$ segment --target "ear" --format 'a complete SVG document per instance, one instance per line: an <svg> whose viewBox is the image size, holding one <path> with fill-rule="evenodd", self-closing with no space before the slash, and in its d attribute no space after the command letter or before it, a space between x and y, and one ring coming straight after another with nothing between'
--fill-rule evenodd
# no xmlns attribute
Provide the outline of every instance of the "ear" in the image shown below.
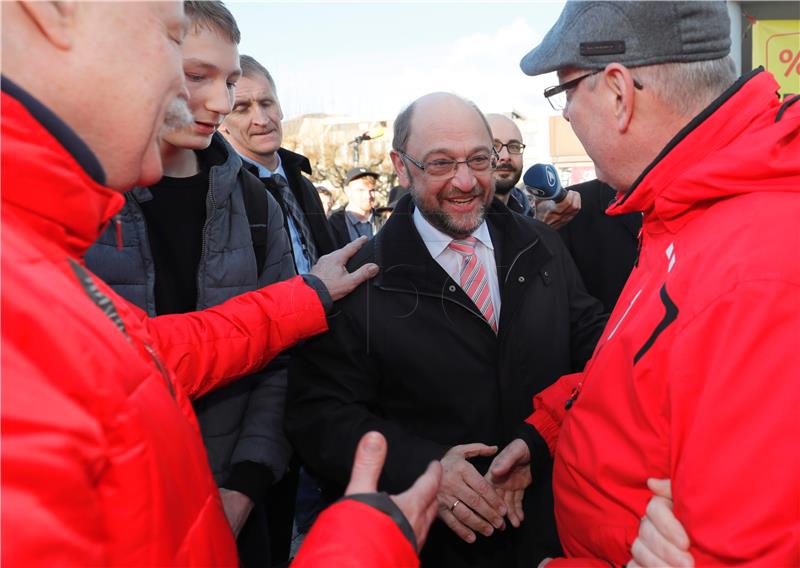
<svg viewBox="0 0 800 568"><path fill-rule="evenodd" d="M395 170L398 176L401 186L406 187L411 187L411 179L406 164L400 155L394 150L389 153Z"/></svg>
<svg viewBox="0 0 800 568"><path fill-rule="evenodd" d="M616 127L621 134L627 132L633 117L635 101L635 88L633 82L633 78L629 69L622 65L617 63L612 63L606 67L603 76L607 86L614 97L614 115Z"/></svg>
<svg viewBox="0 0 800 568"><path fill-rule="evenodd" d="M51 43L60 49L67 50L72 47L75 24L75 17L76 7L74 2L68 1L53 1L43 2L35 1L20 1L21 8Z"/></svg>

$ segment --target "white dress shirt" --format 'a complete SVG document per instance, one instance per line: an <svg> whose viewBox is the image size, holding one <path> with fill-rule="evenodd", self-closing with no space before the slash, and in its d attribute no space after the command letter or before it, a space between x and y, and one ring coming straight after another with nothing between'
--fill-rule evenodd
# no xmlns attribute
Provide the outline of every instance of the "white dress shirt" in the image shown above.
<svg viewBox="0 0 800 568"><path fill-rule="evenodd" d="M455 239L434 228L423 216L416 207L413 214L413 221L416 229L426 246L431 256L458 285L460 281L460 272L464 257L456 251L452 250L447 246ZM501 303L494 250L486 221L484 221L472 234L477 240L475 249L480 261L484 263L497 322L500 322L500 313Z"/></svg>

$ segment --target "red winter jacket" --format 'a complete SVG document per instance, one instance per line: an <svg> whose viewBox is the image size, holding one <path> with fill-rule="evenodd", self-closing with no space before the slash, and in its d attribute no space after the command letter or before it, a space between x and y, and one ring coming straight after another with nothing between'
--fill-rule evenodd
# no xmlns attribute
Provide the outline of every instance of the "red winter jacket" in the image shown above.
<svg viewBox="0 0 800 568"><path fill-rule="evenodd" d="M124 201L121 195L102 186L88 172L103 176L94 156L64 123L5 78L2 99L2 492L2 564L10 566L91 565L236 565L236 549L209 469L199 430L189 401L234 378L260 369L277 353L301 339L328 329L319 296L298 277L233 299L201 313L148 318L81 267L81 257Z"/></svg>
<svg viewBox="0 0 800 568"><path fill-rule="evenodd" d="M781 106L775 94L778 86L770 75L762 71L742 80L676 137L672 147L655 162L626 197L608 211L612 214L644 211L641 256L619 300L593 356L582 374L568 376L534 398L535 411L529 419L555 453L553 478L558 528L566 555L580 559L553 562L585 566L589 557L620 565L627 561L650 495L645 484L647 477L671 478L676 514L687 530L697 565L746 563L776 566L800 565L800 243L800 104ZM564 410L568 398L575 400L570 410Z"/></svg>

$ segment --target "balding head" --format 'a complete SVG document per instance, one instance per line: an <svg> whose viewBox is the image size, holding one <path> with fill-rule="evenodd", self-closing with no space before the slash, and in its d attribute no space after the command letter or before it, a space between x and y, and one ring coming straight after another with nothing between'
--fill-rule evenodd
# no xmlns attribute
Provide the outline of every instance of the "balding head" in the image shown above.
<svg viewBox="0 0 800 568"><path fill-rule="evenodd" d="M498 154L498 164L494 174L496 193L499 199L506 202L509 193L519 181L522 174L523 160L521 152L524 148L521 131L513 120L501 114L489 114L486 118L491 128L495 147Z"/></svg>
<svg viewBox="0 0 800 568"><path fill-rule="evenodd" d="M398 151L405 151L410 138L418 109L428 112L428 109L433 109L434 116L442 109L448 109L452 106L462 110L471 110L474 115L480 119L491 138L491 129L483 114L474 102L454 94L445 92L435 92L423 96L409 104L397 117L394 124L393 148ZM428 118L426 113L422 119Z"/></svg>
<svg viewBox="0 0 800 568"><path fill-rule="evenodd" d="M106 184L115 189L127 189L137 183L151 183L160 178L162 171L158 139L169 104L179 95L185 96L180 46L186 27L182 2L2 2L3 27L2 38L4 75L47 106L72 128L97 156L105 172Z"/></svg>
<svg viewBox="0 0 800 568"><path fill-rule="evenodd" d="M438 230L454 238L463 238L471 234L483 221L486 208L494 194L492 171L495 160L490 129L481 111L471 102L450 93L433 93L419 98L400 114L395 122L395 138L393 145L392 160L402 186L409 188L415 204L425 219Z"/></svg>

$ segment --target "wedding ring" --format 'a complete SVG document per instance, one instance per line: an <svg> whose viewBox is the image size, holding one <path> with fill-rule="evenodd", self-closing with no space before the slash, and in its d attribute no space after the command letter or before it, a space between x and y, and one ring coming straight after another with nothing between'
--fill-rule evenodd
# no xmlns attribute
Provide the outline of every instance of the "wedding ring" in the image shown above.
<svg viewBox="0 0 800 568"><path fill-rule="evenodd" d="M456 506L461 503L461 501L457 499L452 505L450 508L450 511L453 512Z"/></svg>

